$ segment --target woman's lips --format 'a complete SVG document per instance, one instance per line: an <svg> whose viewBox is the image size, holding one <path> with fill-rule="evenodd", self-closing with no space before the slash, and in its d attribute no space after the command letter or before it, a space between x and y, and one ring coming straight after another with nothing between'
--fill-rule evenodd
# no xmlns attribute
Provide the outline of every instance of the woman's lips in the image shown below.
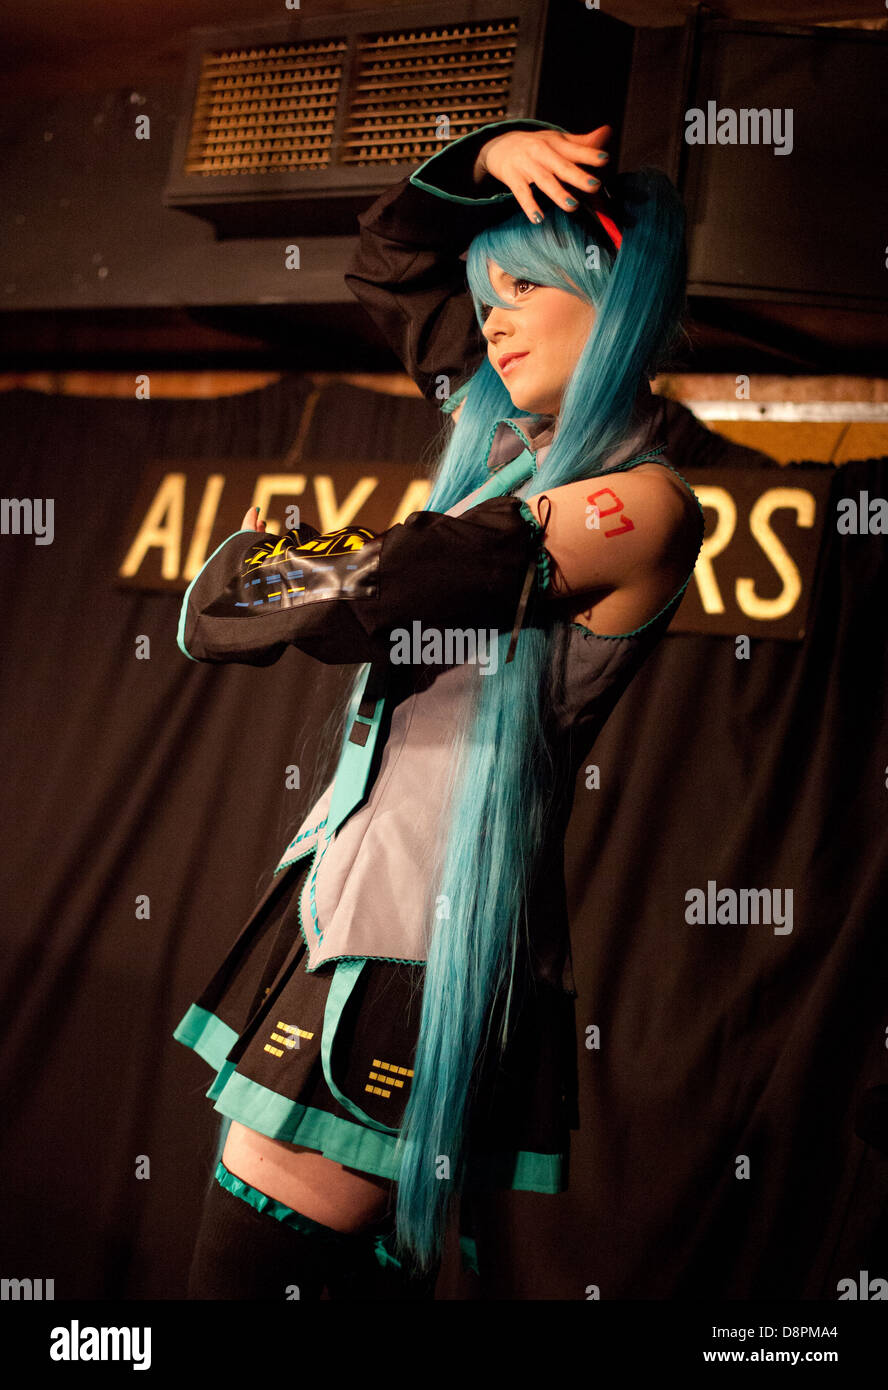
<svg viewBox="0 0 888 1390"><path fill-rule="evenodd" d="M521 362L528 353L522 353L522 354L511 357L509 359L501 369L502 374L504 375L512 370L514 366Z"/></svg>

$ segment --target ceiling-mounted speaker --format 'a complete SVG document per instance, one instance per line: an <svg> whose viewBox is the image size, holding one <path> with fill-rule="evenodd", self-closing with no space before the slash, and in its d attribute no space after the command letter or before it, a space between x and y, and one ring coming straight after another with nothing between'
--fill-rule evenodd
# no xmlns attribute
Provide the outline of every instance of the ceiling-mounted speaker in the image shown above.
<svg viewBox="0 0 888 1390"><path fill-rule="evenodd" d="M259 26L192 30L187 71L164 204L210 220L220 237L287 235L354 235L356 216L385 188L459 136L483 124L513 117L535 117L579 132L607 122L615 128L616 145L632 59L633 28L590 7L565 0L441 0L397 9L289 19Z"/></svg>
<svg viewBox="0 0 888 1390"><path fill-rule="evenodd" d="M885 176L885 150L888 143L888 32L841 27L767 24L723 19L699 9L681 27L638 30L624 118L621 167L634 168L649 162L669 172L682 194L689 216L689 295L724 302L772 307L768 313L788 347L794 333L800 354L806 353L810 334L817 334L881 352L873 371L885 371L886 326L865 317L888 309L888 180ZM791 315L778 306L793 305Z"/></svg>

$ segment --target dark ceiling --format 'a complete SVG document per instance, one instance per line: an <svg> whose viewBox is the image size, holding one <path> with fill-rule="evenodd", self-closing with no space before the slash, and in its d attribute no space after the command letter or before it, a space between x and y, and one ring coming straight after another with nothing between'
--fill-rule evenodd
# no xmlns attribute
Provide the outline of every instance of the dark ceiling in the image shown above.
<svg viewBox="0 0 888 1390"><path fill-rule="evenodd" d="M88 360L97 366L136 349L141 361L154 340L159 358L182 360L190 353L207 363L217 351L225 361L278 362L284 345L293 353L292 306L278 289L234 298L224 306L187 298L188 311L156 310L159 290L128 307L95 282L97 264L109 253L120 285L131 290L137 277L125 258L128 241L138 250L137 233L113 237L114 219L127 216L130 205L115 183L112 216L89 168L70 164L65 186L52 184L45 161L40 181L20 173L30 168L35 138L45 135L33 112L60 100L65 111L96 95L104 99L101 115L114 116L113 97L123 103L132 93L165 84L173 93L183 84L190 30L277 20L290 14L278 0L156 0L152 6L123 6L119 0L6 0L0 19L0 101L8 147L5 229L18 259L6 252L5 313L0 313L0 367ZM699 301L694 326L696 370L724 370L740 352L749 369L796 371L839 370L823 364L833 338L847 355L847 371L880 371L888 355L885 315L835 308L830 318L816 305L783 305L729 295ZM888 30L884 0L723 0L706 8L715 16L763 23L853 25ZM331 306L319 291L320 304L299 304L300 322L311 323L311 362L319 369L343 364L345 341L364 356L348 364L354 371L395 364L352 320L327 342ZM209 229L199 223L187 231L182 213L166 213L166 252L206 274L238 273L237 250L208 244ZM678 0L601 0L600 9L626 23L653 28L681 25L693 6ZM314 19L346 13L380 13L390 21L416 0L389 0L385 7L360 0L306 0L300 15ZM44 234L39 267L32 265L32 237L16 225L45 227L49 197L58 194L78 235L63 234L61 217L51 237ZM53 245L76 289L62 299L52 297L46 247ZM33 208L25 207L26 183L36 186L44 202ZM72 151L77 142L63 123L56 144ZM555 8L584 5L584 0L550 0ZM257 274L263 259L257 254L243 274ZM147 257L156 281L163 268L156 258ZM86 307L79 313L70 309L71 294ZM161 182L140 181L143 196ZM43 305L35 301L34 286L45 289Z"/></svg>
<svg viewBox="0 0 888 1390"><path fill-rule="evenodd" d="M130 82L148 82L177 76L184 65L188 30L198 26L221 26L229 22L240 24L286 17L282 4L263 0L155 0L151 5L125 5L119 0L72 0L5 0L0 18L0 103L39 91L48 97L63 92L102 90ZM861 19L887 26L885 5L873 0L722 0L708 7L716 15L755 21L799 24L849 22ZM601 0L599 9L637 27L681 24L692 6L681 0ZM375 5L359 0L308 0L301 13L313 17L360 11L394 13L415 0L391 0ZM583 4L585 0L554 0L558 4Z"/></svg>

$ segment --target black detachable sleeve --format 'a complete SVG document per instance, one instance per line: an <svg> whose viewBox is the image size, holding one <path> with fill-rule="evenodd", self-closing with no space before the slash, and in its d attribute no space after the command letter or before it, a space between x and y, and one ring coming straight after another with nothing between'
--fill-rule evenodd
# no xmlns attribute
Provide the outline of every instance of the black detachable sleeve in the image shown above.
<svg viewBox="0 0 888 1390"><path fill-rule="evenodd" d="M183 600L179 634L180 649L193 660L270 665L291 645L330 665L390 659L395 633L419 621L424 629L510 629L534 567L541 588L546 572L543 529L524 502L511 496L491 497L457 517L433 511L415 512L382 534L351 526L323 535L304 527L278 538L240 531L221 545L193 581Z"/></svg>
<svg viewBox="0 0 888 1390"><path fill-rule="evenodd" d="M519 207L511 191L488 174L479 185L473 181L473 167L481 147L496 135L511 129L551 129L563 131L563 127L529 118L515 118L487 124L454 141L420 165L412 174L390 188L358 217L359 241L345 275L345 282L378 327L408 373L427 399L440 406L439 377L447 376L452 391L472 375L486 355L487 346L476 320L461 257L474 237L485 228L514 214Z"/></svg>

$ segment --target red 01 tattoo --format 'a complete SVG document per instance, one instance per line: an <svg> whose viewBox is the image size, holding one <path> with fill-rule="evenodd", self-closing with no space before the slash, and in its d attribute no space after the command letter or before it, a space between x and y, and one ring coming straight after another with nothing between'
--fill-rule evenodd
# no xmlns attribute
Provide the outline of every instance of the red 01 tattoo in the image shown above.
<svg viewBox="0 0 888 1390"><path fill-rule="evenodd" d="M611 488L607 487L589 495L586 500L595 507L600 518L623 512L624 505ZM623 520L621 525L604 532L606 538L612 538L616 536L635 529L633 521L626 516ZM614 504L604 509L599 506L595 499L607 494L613 499Z"/></svg>

